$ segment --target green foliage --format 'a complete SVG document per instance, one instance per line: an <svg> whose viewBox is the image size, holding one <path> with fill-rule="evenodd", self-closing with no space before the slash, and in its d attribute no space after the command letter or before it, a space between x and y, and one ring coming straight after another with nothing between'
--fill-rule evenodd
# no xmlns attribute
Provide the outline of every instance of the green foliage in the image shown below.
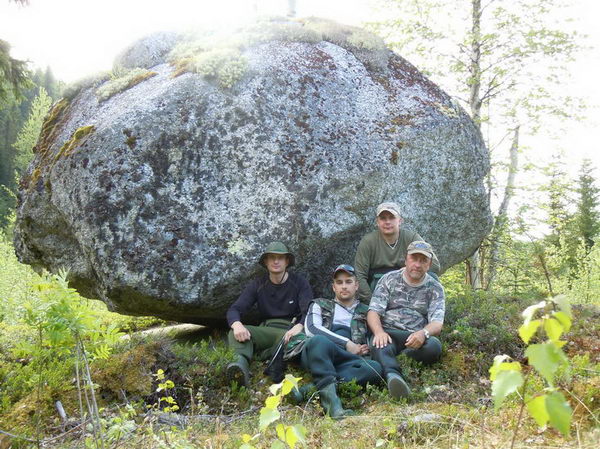
<svg viewBox="0 0 600 449"><path fill-rule="evenodd" d="M0 40L0 104L6 100L10 93L17 98L25 88L29 87L31 82L29 78L29 74L27 68L27 62L15 59L10 56L10 45L7 41Z"/></svg>
<svg viewBox="0 0 600 449"><path fill-rule="evenodd" d="M484 355L484 359L479 359L477 368L482 371L491 361L492 354L500 352L519 353L521 345L514 333L514 329L518 322L518 312L529 301L478 291L468 291L464 295L455 297L448 297L446 301L446 311L444 332L442 336L444 343L452 347L456 347L468 350L471 356L480 353Z"/></svg>
<svg viewBox="0 0 600 449"><path fill-rule="evenodd" d="M269 427L281 418L281 414L278 408L285 396L290 393L293 388L297 388L299 379L287 374L282 383L271 385L269 389L271 395L265 401L265 406L260 410L259 423L259 432L253 436L245 433L242 437L243 443L239 449L255 449L251 442L258 440L262 437L269 437ZM276 438L273 438L271 447L284 449L287 448L294 449L298 444L303 445L306 443L306 429L302 424L287 425L283 423L278 423L275 427Z"/></svg>
<svg viewBox="0 0 600 449"><path fill-rule="evenodd" d="M529 307L523 312L524 322L519 329L519 334L526 344L539 332L545 334L548 339L542 343L530 344L525 352L529 364L546 384L542 391L531 393L527 388L528 376L532 375L533 371L529 371L524 378L521 363L506 361L510 358L505 355L496 357L490 370L490 378L492 382L492 392L495 408L499 408L508 396L519 391L522 403L541 428L548 423L567 437L569 433L572 411L563 394L555 384L555 376L558 370L569 365L568 359L561 348L567 343L559 338L571 328L571 311L568 303L562 296L550 300L542 301L535 305Z"/></svg>
<svg viewBox="0 0 600 449"><path fill-rule="evenodd" d="M159 397L157 406L160 411L162 405L162 411L168 413L178 411L179 407L170 392L175 388L174 382L166 378L164 371L160 368L154 376L158 382L158 386L156 390L157 393L163 393L163 395Z"/></svg>
<svg viewBox="0 0 600 449"><path fill-rule="evenodd" d="M30 111L27 120L19 132L13 146L16 150L15 161L15 168L21 176L34 155L32 150L36 143L41 130L44 119L49 110L52 103L52 98L48 95L43 87L39 87L39 93L32 102Z"/></svg>
<svg viewBox="0 0 600 449"><path fill-rule="evenodd" d="M0 231L7 229L9 225L12 221L14 216L14 212L16 205L17 200L15 194L8 188L4 185L0 184Z"/></svg>
<svg viewBox="0 0 600 449"><path fill-rule="evenodd" d="M600 231L600 213L598 210L598 197L600 190L595 184L593 175L594 167L589 159L585 159L582 163L578 180L578 186L577 191L578 195L577 210L577 214L576 218L578 227L579 234L584 241L588 252L594 244L594 240L598 235Z"/></svg>

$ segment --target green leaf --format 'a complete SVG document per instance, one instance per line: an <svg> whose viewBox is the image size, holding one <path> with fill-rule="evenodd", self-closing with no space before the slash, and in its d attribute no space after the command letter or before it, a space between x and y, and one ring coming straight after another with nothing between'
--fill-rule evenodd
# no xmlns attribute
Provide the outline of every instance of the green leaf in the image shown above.
<svg viewBox="0 0 600 449"><path fill-rule="evenodd" d="M564 329L564 332L569 332L570 329L572 324L571 318L565 313L561 311L559 311L553 313L553 317L557 319L560 322Z"/></svg>
<svg viewBox="0 0 600 449"><path fill-rule="evenodd" d="M551 342L549 343L531 345L526 349L525 354L528 358L529 364L535 368L546 380L551 385L553 386L554 376L560 365L566 359L561 349Z"/></svg>
<svg viewBox="0 0 600 449"><path fill-rule="evenodd" d="M287 374L283 382L282 383L282 393L284 396L288 394L293 388L298 386L298 381L302 379L300 378L296 378L293 376L289 374Z"/></svg>
<svg viewBox="0 0 600 449"><path fill-rule="evenodd" d="M280 418L280 412L276 409L272 409L267 407L263 407L260 412L259 425L259 429L262 431L266 429L269 425L275 421Z"/></svg>
<svg viewBox="0 0 600 449"><path fill-rule="evenodd" d="M531 338L535 333L541 324L542 320L534 320L522 325L519 329L519 335L524 342L528 343Z"/></svg>
<svg viewBox="0 0 600 449"><path fill-rule="evenodd" d="M567 298L563 295L560 295L553 298L552 297L552 301L556 304L557 304L558 308L569 317L572 317L571 308L570 304Z"/></svg>
<svg viewBox="0 0 600 449"><path fill-rule="evenodd" d="M489 370L490 374L490 379L493 381L499 371L499 366L506 360L510 358L508 355L504 354L502 355L498 355L494 357L494 361L492 366L491 366Z"/></svg>
<svg viewBox="0 0 600 449"><path fill-rule="evenodd" d="M270 396L265 400L265 404L266 408L272 409L276 409L279 405L281 401L281 397L279 396Z"/></svg>
<svg viewBox="0 0 600 449"><path fill-rule="evenodd" d="M556 319L552 318L549 318L544 321L544 329L549 339L553 342L559 341L561 336L563 332L563 327L561 323Z"/></svg>
<svg viewBox="0 0 600 449"><path fill-rule="evenodd" d="M532 319L536 311L542 309L546 307L547 303L546 301L542 301L538 303L538 304L527 307L522 313L522 315L525 319L525 324L528 324Z"/></svg>
<svg viewBox="0 0 600 449"><path fill-rule="evenodd" d="M297 424L292 426L288 426L286 430L286 435L285 442L289 445L291 449L294 449L295 445L299 442L303 444L305 443L305 438L306 428L299 424Z"/></svg>
<svg viewBox="0 0 600 449"><path fill-rule="evenodd" d="M569 435L569 432L572 414L572 410L562 393L556 392L549 394L546 398L546 408L548 412L550 424L562 433L565 437Z"/></svg>
<svg viewBox="0 0 600 449"><path fill-rule="evenodd" d="M276 431L277 435L280 440L285 441L285 429L284 425L280 423L276 427Z"/></svg>
<svg viewBox="0 0 600 449"><path fill-rule="evenodd" d="M277 395L282 386L282 383L278 383L280 384L274 384L269 387L269 390L272 395Z"/></svg>
<svg viewBox="0 0 600 449"><path fill-rule="evenodd" d="M500 407L506 396L516 391L523 383L523 375L518 371L509 370L511 371L500 371L493 382L492 387L492 395L494 399L494 405L496 410Z"/></svg>
<svg viewBox="0 0 600 449"><path fill-rule="evenodd" d="M535 420L537 424L541 427L545 426L549 418L548 413L546 407L546 395L543 395L535 397L526 404L529 413Z"/></svg>
<svg viewBox="0 0 600 449"><path fill-rule="evenodd" d="M286 449L286 447L284 443L282 441L278 440L274 440L271 446L271 449Z"/></svg>
<svg viewBox="0 0 600 449"><path fill-rule="evenodd" d="M517 362L504 362L501 360L505 360L509 357L504 355L502 356L496 356L494 362L493 366L489 368L490 376L490 380L494 381L496 378L499 372L504 371L521 371L521 365Z"/></svg>

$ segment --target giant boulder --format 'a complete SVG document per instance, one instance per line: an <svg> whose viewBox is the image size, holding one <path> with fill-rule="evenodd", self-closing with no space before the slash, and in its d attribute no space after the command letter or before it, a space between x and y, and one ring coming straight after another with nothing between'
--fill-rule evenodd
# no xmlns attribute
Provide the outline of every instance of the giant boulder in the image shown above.
<svg viewBox="0 0 600 449"><path fill-rule="evenodd" d="M53 271L68 267L70 283L86 296L102 299L115 311L199 323L220 321L244 284L259 271L256 260L268 241L284 240L297 254L298 270L305 273L319 295L328 292L329 272L337 263L351 263L360 237L374 226L374 207L381 201L392 200L402 204L405 226L415 229L435 246L444 270L471 255L490 228L491 220L483 179L489 168L488 155L477 128L462 108L404 59L385 48L379 39L360 29L317 20L264 23L225 38L205 34L193 39L167 33L142 40L120 56L112 77L97 77L75 86L50 111L35 149L35 158L21 184L15 238L16 251L21 261Z"/></svg>

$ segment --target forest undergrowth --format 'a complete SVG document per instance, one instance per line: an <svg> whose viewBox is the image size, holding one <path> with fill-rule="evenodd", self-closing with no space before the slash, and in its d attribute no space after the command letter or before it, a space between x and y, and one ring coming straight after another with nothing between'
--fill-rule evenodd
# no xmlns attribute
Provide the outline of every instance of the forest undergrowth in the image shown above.
<svg viewBox="0 0 600 449"><path fill-rule="evenodd" d="M259 361L253 363L251 385L247 388L226 384L225 367L234 357L225 344L225 329L203 329L195 333L164 335L141 334L136 331L161 324L158 319L122 316L107 311L103 303L83 298L67 285L64 275L37 274L16 260L11 243L3 236L0 243L0 447L112 448L125 447L150 448L259 448L276 447L339 448L464 448L553 447L596 448L600 443L600 309L596 295L586 292L585 301L577 302L576 292L566 292L572 304L572 325L561 337L568 364L557 364L550 390L543 377L532 377L526 388L517 386L496 411L489 370L497 355L507 354L525 375L535 370L527 364L527 344L519 336L523 310L545 299L542 291L472 291L462 283L458 267L441 277L447 292L447 312L442 338L444 349L442 360L428 369L400 355L403 369L412 382L413 395L406 401L393 400L381 385L368 386L364 391L354 383L339 386L343 404L358 414L337 422L324 416L316 394L306 403L292 406L280 389L276 394ZM532 391L554 391L560 389L571 411L566 434L558 430L551 420L540 427L536 418L523 413L522 401ZM287 370L303 384L311 378L292 362ZM541 335L531 337L530 345L544 341Z"/></svg>

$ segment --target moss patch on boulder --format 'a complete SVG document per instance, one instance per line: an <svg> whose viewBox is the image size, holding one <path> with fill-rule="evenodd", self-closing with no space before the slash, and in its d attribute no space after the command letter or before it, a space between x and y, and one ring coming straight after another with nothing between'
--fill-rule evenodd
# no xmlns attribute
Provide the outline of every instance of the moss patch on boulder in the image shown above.
<svg viewBox="0 0 600 449"><path fill-rule="evenodd" d="M102 85L95 91L99 102L103 102L109 99L113 96L126 90L150 78L157 75L157 73L146 69L136 68L126 72L122 75L114 78Z"/></svg>
<svg viewBox="0 0 600 449"><path fill-rule="evenodd" d="M381 38L361 28L340 24L330 20L315 18L300 19L296 20L277 18L261 20L255 24L237 31L233 34L225 37L203 32L188 36L180 41L167 56L167 61L176 67L175 76L188 72L198 73L207 79L216 81L222 88L230 88L245 75L247 66L244 50L250 47L273 41L315 43L326 41L341 47L350 52L371 71L383 71L387 66L389 52Z"/></svg>

